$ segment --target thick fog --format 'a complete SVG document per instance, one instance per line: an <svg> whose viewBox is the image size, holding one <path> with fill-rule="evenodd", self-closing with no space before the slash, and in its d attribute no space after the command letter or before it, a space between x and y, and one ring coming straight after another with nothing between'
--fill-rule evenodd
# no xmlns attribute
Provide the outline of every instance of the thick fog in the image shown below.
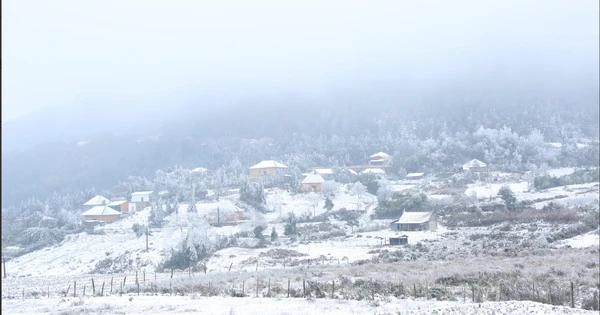
<svg viewBox="0 0 600 315"><path fill-rule="evenodd" d="M77 133L79 137L98 131L132 131L131 126L157 126L167 121L189 116L191 110L206 115L213 109L219 111L226 105L260 106L266 99L283 107L290 98L309 100L333 107L346 97L360 97L369 102L396 101L411 96L443 99L448 91L480 95L486 94L587 95L597 99L598 69L598 1L424 1L414 2L392 1L373 3L346 1L304 1L293 4L276 1L233 1L214 3L191 1L51 1L8 1L3 4L3 114L4 139L27 142L55 135L59 138ZM32 135L36 130L33 125L47 130L42 134Z"/></svg>

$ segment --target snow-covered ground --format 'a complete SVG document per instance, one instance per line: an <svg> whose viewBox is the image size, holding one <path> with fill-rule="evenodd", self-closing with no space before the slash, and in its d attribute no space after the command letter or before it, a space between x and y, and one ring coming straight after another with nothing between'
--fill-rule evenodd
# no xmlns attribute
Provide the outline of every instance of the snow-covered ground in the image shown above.
<svg viewBox="0 0 600 315"><path fill-rule="evenodd" d="M596 312L524 301L470 303L415 300L400 300L393 298L388 301L383 300L369 301L358 301L331 299L275 298L252 298L177 296L130 296L110 297L49 299L45 298L30 300L25 303L19 300L2 300L2 310L6 314L146 314L181 314L179 313L224 315L263 314L286 314L291 315L320 314L339 315L356 314L372 314L376 315L393 314L437 314L441 315L476 314L514 315L527 314L598 314Z"/></svg>
<svg viewBox="0 0 600 315"><path fill-rule="evenodd" d="M579 235L575 237L568 239L560 241L560 246L569 246L575 248L582 248L593 247L597 248L600 247L600 239L599 230L594 230L596 231L591 231L585 234Z"/></svg>
<svg viewBox="0 0 600 315"><path fill-rule="evenodd" d="M529 190L529 184L525 181L521 182L515 183L509 183L499 184L489 183L469 184L464 194L468 196L476 195L478 199L496 198L499 190L503 186L507 186L515 193L520 193L525 192Z"/></svg>

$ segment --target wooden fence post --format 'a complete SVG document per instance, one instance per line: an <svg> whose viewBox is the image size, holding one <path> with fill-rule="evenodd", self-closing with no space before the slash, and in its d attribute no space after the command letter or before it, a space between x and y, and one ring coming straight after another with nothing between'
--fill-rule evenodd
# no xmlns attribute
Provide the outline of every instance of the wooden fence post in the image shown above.
<svg viewBox="0 0 600 315"><path fill-rule="evenodd" d="M332 294L331 298L334 299L335 297L334 298L335 286L335 280L333 280L332 283Z"/></svg>
<svg viewBox="0 0 600 315"><path fill-rule="evenodd" d="M22 292L22 298L24 301L25 290L23 287Z"/></svg>
<svg viewBox="0 0 600 315"><path fill-rule="evenodd" d="M154 276L156 282L157 278L156 271L154 272L155 278Z"/></svg>
<svg viewBox="0 0 600 315"><path fill-rule="evenodd" d="M122 284L121 293L123 293L123 291L125 288L126 280L126 276L125 276Z"/></svg>
<svg viewBox="0 0 600 315"><path fill-rule="evenodd" d="M535 300L535 295L536 297L535 290L535 282L533 282L532 287L532 300Z"/></svg>
<svg viewBox="0 0 600 315"><path fill-rule="evenodd" d="M474 286L475 285L471 284L472 296L472 303L475 303L475 291Z"/></svg>
<svg viewBox="0 0 600 315"><path fill-rule="evenodd" d="M572 281L570 283L570 292L571 304L571 308L572 308L576 307L574 305L574 285Z"/></svg>
<svg viewBox="0 0 600 315"><path fill-rule="evenodd" d="M270 277L268 280L268 292L267 296L270 297Z"/></svg>
<svg viewBox="0 0 600 315"><path fill-rule="evenodd" d="M143 281L145 284L145 269L143 272Z"/></svg>
<svg viewBox="0 0 600 315"><path fill-rule="evenodd" d="M242 297L245 296L245 279L243 279L242 286Z"/></svg>
<svg viewBox="0 0 600 315"><path fill-rule="evenodd" d="M86 284L84 284L83 291L83 295L85 298Z"/></svg>
<svg viewBox="0 0 600 315"><path fill-rule="evenodd" d="M173 268L171 268L171 280L173 277Z"/></svg>
<svg viewBox="0 0 600 315"><path fill-rule="evenodd" d="M428 284L426 281L426 300L428 300L429 296Z"/></svg>
<svg viewBox="0 0 600 315"><path fill-rule="evenodd" d="M95 285L93 277L91 280L92 280L93 295L94 297L95 295Z"/></svg>
<svg viewBox="0 0 600 315"><path fill-rule="evenodd" d="M138 281L137 283L137 294L139 297L140 293L140 285Z"/></svg>
<svg viewBox="0 0 600 315"><path fill-rule="evenodd" d="M70 288L70 283L68 287L68 288L64 296L66 297L68 295Z"/></svg>
<svg viewBox="0 0 600 315"><path fill-rule="evenodd" d="M74 281L74 292L73 295L74 293L73 297L76 297L76 281Z"/></svg>
<svg viewBox="0 0 600 315"><path fill-rule="evenodd" d="M50 298L50 288L48 285L48 298Z"/></svg>
<svg viewBox="0 0 600 315"><path fill-rule="evenodd" d="M258 297L259 289L259 281L257 277L256 279L256 297Z"/></svg>
<svg viewBox="0 0 600 315"><path fill-rule="evenodd" d="M105 282L103 280L101 291L101 296L104 296L104 294L103 294Z"/></svg>
<svg viewBox="0 0 600 315"><path fill-rule="evenodd" d="M228 267L228 271L229 273L232 267L233 263L231 263L229 269Z"/></svg>
<svg viewBox="0 0 600 315"><path fill-rule="evenodd" d="M303 297L306 297L306 288L305 279L303 279Z"/></svg>
<svg viewBox="0 0 600 315"><path fill-rule="evenodd" d="M110 293L112 296L113 288L113 278L115 277L111 277L110 289Z"/></svg>
<svg viewBox="0 0 600 315"><path fill-rule="evenodd" d="M287 296L289 299L290 295L290 278L288 278L288 283Z"/></svg>
<svg viewBox="0 0 600 315"><path fill-rule="evenodd" d="M138 283L138 271L136 271L135 279L135 283Z"/></svg>

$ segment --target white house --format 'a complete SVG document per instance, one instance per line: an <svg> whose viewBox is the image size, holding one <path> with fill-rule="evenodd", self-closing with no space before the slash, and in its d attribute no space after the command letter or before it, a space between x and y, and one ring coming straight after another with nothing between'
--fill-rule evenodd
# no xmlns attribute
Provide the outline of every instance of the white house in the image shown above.
<svg viewBox="0 0 600 315"><path fill-rule="evenodd" d="M129 210L130 212L134 212L138 210L138 209L141 210L146 207L150 206L150 202L154 201L154 192L152 191L142 191L140 192L135 192L131 194L131 201L129 204Z"/></svg>

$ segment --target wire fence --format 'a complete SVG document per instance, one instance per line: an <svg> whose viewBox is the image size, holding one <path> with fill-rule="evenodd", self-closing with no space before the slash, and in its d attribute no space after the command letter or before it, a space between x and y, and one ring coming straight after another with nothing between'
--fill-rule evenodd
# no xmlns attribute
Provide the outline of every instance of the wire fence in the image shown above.
<svg viewBox="0 0 600 315"><path fill-rule="evenodd" d="M26 283L19 278L13 279L5 279L2 283L2 299L28 299L80 297L87 298L118 295L187 296L220 296L270 298L318 298L364 300L374 300L387 297L456 301L467 303L479 303L489 301L525 300L555 305L560 305L595 310L599 309L599 286L592 290L574 282L546 284L531 283L453 283L451 278L431 283L407 283L402 281L363 279L354 279L350 276L339 275L331 280L307 277L301 268L291 268L285 276L277 276L267 270L245 273L216 273L212 275L202 272L194 271L190 268L184 271L150 272L143 270L130 273L106 275L48 276L36 283Z"/></svg>

